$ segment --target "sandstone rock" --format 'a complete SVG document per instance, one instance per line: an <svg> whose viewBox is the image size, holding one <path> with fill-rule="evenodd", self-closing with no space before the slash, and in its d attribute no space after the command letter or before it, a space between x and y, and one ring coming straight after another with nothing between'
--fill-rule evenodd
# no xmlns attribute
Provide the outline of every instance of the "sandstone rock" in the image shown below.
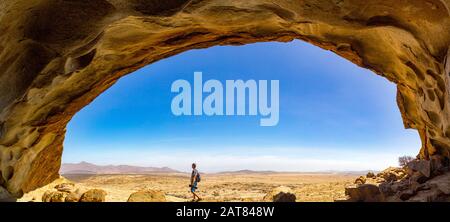
<svg viewBox="0 0 450 222"><path fill-rule="evenodd" d="M360 185L351 185L346 187L345 190L345 194L350 197L349 201L362 202L379 202L384 200L384 198L382 194L377 186L372 184L364 184Z"/></svg>
<svg viewBox="0 0 450 222"><path fill-rule="evenodd" d="M257 1L177 1L173 3L155 4L151 1L131 1L125 0L103 1L38 1L16 0L1 2L0 13L0 118L0 150L8 150L13 153L12 158L0 158L0 170L5 178L0 183L12 195L16 197L49 183L58 177L66 126L74 114L111 86L121 77L153 62L191 49L211 47L217 45L236 45L267 41L290 41L294 39L301 39L335 53L360 66L370 69L397 84L397 101L405 127L418 129L423 146L419 152L419 159L428 159L434 155L450 157L450 114L449 87L450 60L449 1L392 1L380 0L354 1ZM424 175L429 176L425 168Z"/></svg>
<svg viewBox="0 0 450 222"><path fill-rule="evenodd" d="M439 175L448 171L450 171L449 166L449 161L443 157L438 155L434 155L430 157L430 161L431 169L433 176L435 176Z"/></svg>
<svg viewBox="0 0 450 222"><path fill-rule="evenodd" d="M387 181L385 179L380 177L376 177L376 181L375 179L376 183L380 184L381 183L383 183Z"/></svg>
<svg viewBox="0 0 450 222"><path fill-rule="evenodd" d="M402 202L404 201L400 199L397 195L395 195L391 196L385 197L384 201L387 202Z"/></svg>
<svg viewBox="0 0 450 222"><path fill-rule="evenodd" d="M399 180L405 177L406 175L406 170L402 168L392 167L390 167L377 174L377 177L383 178L385 180L379 182L391 182Z"/></svg>
<svg viewBox="0 0 450 222"><path fill-rule="evenodd" d="M79 202L81 197L81 194L75 193L69 193L65 198L65 202Z"/></svg>
<svg viewBox="0 0 450 222"><path fill-rule="evenodd" d="M404 201L409 199L417 193L413 192L415 191L410 189L408 190L407 190L400 192L400 194L398 195L400 199Z"/></svg>
<svg viewBox="0 0 450 222"><path fill-rule="evenodd" d="M427 177L427 178L431 176L431 165L430 161L426 160L414 160L410 162L407 165L408 168L414 171L416 171L420 172L423 176Z"/></svg>
<svg viewBox="0 0 450 222"><path fill-rule="evenodd" d="M400 171L402 172L398 172L397 175L397 180L400 180L408 176L407 172L405 171Z"/></svg>
<svg viewBox="0 0 450 222"><path fill-rule="evenodd" d="M139 191L131 194L128 199L127 202L166 202L166 198L164 193L160 191L150 190L147 190L143 191Z"/></svg>
<svg viewBox="0 0 450 222"><path fill-rule="evenodd" d="M354 183L357 184L365 184L366 182L366 177L362 176L361 176L357 178Z"/></svg>
<svg viewBox="0 0 450 222"><path fill-rule="evenodd" d="M383 176L382 176L385 181L389 182L396 181L397 179L397 175L395 173L389 172L385 172L387 173L383 174Z"/></svg>
<svg viewBox="0 0 450 222"><path fill-rule="evenodd" d="M93 189L89 190L83 194L82 195L79 201L82 202L104 202L107 194L106 191L99 189Z"/></svg>
<svg viewBox="0 0 450 222"><path fill-rule="evenodd" d="M440 175L432 178L428 178L421 172L414 170L410 178L404 178L396 182L392 181L388 183L387 182L379 184L379 188L384 197L385 201L397 201L420 202L448 201L450 201L450 171L442 171ZM442 167L438 169L443 169ZM435 174L432 173L431 176Z"/></svg>
<svg viewBox="0 0 450 222"><path fill-rule="evenodd" d="M0 186L0 202L12 202L16 201L16 198L12 197L8 191L4 188Z"/></svg>
<svg viewBox="0 0 450 222"><path fill-rule="evenodd" d="M64 202L66 194L66 193L58 191L55 191L57 192L53 192L51 195L51 199L50 202Z"/></svg>
<svg viewBox="0 0 450 222"><path fill-rule="evenodd" d="M340 197L335 199L334 198L333 202L352 202L350 201L349 201L348 197Z"/></svg>
<svg viewBox="0 0 450 222"><path fill-rule="evenodd" d="M384 182L378 185L380 190L384 197L389 196L396 194L400 192L405 191L411 188L409 181L405 180L397 182Z"/></svg>
<svg viewBox="0 0 450 222"><path fill-rule="evenodd" d="M44 193L41 198L41 201L44 202L50 202L51 198L51 193L54 191L49 191L49 190L45 192Z"/></svg>
<svg viewBox="0 0 450 222"><path fill-rule="evenodd" d="M391 186L392 188L395 192L402 191L409 189L411 186L410 187L410 182L407 180L403 180L392 184Z"/></svg>
<svg viewBox="0 0 450 222"><path fill-rule="evenodd" d="M450 195L450 172L447 172L446 174L438 176L432 179L427 182L430 186L434 186L441 192L447 195Z"/></svg>
<svg viewBox="0 0 450 222"><path fill-rule="evenodd" d="M296 200L296 196L293 192L289 187L281 186L272 190L270 193L266 194L266 195L263 200L266 202L295 202Z"/></svg>
<svg viewBox="0 0 450 222"><path fill-rule="evenodd" d="M406 201L411 202L431 202L442 201L446 201L445 196L441 195L443 193L436 189L432 189L434 190L427 190L416 192L418 193Z"/></svg>
<svg viewBox="0 0 450 222"><path fill-rule="evenodd" d="M410 181L415 182L417 182L421 184L426 182L429 179L421 173L419 172L415 172L411 175L410 180Z"/></svg>
<svg viewBox="0 0 450 222"><path fill-rule="evenodd" d="M64 202L65 198L67 194L67 193L59 191L47 191L43 194L42 198L42 202Z"/></svg>
<svg viewBox="0 0 450 222"><path fill-rule="evenodd" d="M433 187L431 186L427 183L425 183L421 184L417 182L413 182L411 183L410 184L410 189L411 189L416 193L420 191L427 190L429 190Z"/></svg>
<svg viewBox="0 0 450 222"><path fill-rule="evenodd" d="M380 184L378 185L380 186L378 186L381 193L385 196L391 196L395 194L396 194L397 190L394 189L392 184L390 183L384 182Z"/></svg>
<svg viewBox="0 0 450 222"><path fill-rule="evenodd" d="M80 189L77 189L77 190L68 194L65 199L65 202L79 202L83 193Z"/></svg>
<svg viewBox="0 0 450 222"><path fill-rule="evenodd" d="M419 172L420 167L425 166L427 162L415 161L415 162L411 170L411 175L409 178L406 174L402 177L401 171L396 171L392 169L386 170L379 174L379 176L385 176L389 173L393 173L402 178L396 181L384 182L378 185L379 189L382 194L384 200L394 202L400 201L417 202L444 201L450 201L450 171L446 170L445 164L442 164L444 167L437 167L432 169L440 169L440 176L434 176L436 172L431 170L430 178L425 176L423 171ZM346 189L347 195L351 196L350 200L357 201L363 199L357 187L350 187ZM427 163L433 162L433 159ZM436 165L440 166L440 164Z"/></svg>
<svg viewBox="0 0 450 222"><path fill-rule="evenodd" d="M59 191L63 192L67 192L68 193L72 192L75 186L73 183L63 183L56 185L54 188Z"/></svg>
<svg viewBox="0 0 450 222"><path fill-rule="evenodd" d="M373 172L369 172L366 174L366 178L370 178L375 179L376 177L376 176Z"/></svg>

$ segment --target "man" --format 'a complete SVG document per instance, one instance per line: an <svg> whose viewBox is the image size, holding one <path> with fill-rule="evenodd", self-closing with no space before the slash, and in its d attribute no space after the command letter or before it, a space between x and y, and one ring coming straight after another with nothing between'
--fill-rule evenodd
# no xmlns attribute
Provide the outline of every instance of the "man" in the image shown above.
<svg viewBox="0 0 450 222"><path fill-rule="evenodd" d="M196 170L196 165L194 162L192 165L192 169L193 169L191 174L191 178L189 187L191 188L191 192L193 195L193 201L192 199L193 203L197 197L197 201L200 201L201 199L195 192L197 188L197 184L200 180L200 176L197 169Z"/></svg>

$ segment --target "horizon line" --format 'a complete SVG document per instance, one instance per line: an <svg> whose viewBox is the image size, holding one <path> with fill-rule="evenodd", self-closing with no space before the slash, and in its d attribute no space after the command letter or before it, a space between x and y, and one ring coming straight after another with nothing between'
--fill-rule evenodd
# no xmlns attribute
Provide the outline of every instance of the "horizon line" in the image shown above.
<svg viewBox="0 0 450 222"><path fill-rule="evenodd" d="M200 171L200 172L212 174L229 173L233 173L245 171L253 172L257 173L261 172L261 173L265 172L282 173L341 173L362 172L381 172L382 170L369 169L355 170L330 170L332 169L324 170L304 170L306 171L300 170L272 170L268 169L258 170L254 170L243 168L241 169L232 170L214 171ZM173 173L189 173L189 171L184 171L175 169L169 166L147 166L128 164L99 164L91 162L85 161L80 161L78 162L67 162L61 163L61 168L63 164L78 164L85 163L94 165L102 167L107 166L127 166L145 168L157 168L161 169L166 168L177 172L172 172ZM386 168L393 167L400 167L398 166L389 166ZM152 172L150 171L142 171L145 172ZM155 171L156 174L159 171ZM140 174L138 173L132 173L135 174Z"/></svg>

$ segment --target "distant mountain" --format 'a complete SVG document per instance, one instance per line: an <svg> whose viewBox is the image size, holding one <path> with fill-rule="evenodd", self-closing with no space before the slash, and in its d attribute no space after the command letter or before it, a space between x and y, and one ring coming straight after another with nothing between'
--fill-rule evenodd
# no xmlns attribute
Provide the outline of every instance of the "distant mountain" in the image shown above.
<svg viewBox="0 0 450 222"><path fill-rule="evenodd" d="M126 165L97 165L83 161L79 163L63 163L60 169L60 174L138 174L159 173L179 173L179 171L166 167L145 167Z"/></svg>
<svg viewBox="0 0 450 222"><path fill-rule="evenodd" d="M283 172L271 171L262 171L246 170L238 170L236 171L224 171L216 173L218 174L268 174L277 173L281 173Z"/></svg>

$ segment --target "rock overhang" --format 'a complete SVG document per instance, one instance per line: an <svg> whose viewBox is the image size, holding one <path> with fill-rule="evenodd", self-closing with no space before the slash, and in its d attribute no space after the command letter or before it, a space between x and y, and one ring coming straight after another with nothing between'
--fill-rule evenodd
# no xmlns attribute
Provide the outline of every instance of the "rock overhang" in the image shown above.
<svg viewBox="0 0 450 222"><path fill-rule="evenodd" d="M296 1L280 0L276 1L178 0L163 1L125 0L17 0L0 2L0 185L14 196L20 196L24 193L50 182L58 177L66 125L74 114L89 103L123 76L151 63L191 49L205 48L217 45L238 45L266 41L288 41L300 39L334 52L360 66L367 68L397 84L397 100L405 127L417 129L423 142L418 157L425 160L434 155L450 158L450 112L449 108L450 80L450 33L449 0L404 1L368 0L327 1L313 0Z"/></svg>

